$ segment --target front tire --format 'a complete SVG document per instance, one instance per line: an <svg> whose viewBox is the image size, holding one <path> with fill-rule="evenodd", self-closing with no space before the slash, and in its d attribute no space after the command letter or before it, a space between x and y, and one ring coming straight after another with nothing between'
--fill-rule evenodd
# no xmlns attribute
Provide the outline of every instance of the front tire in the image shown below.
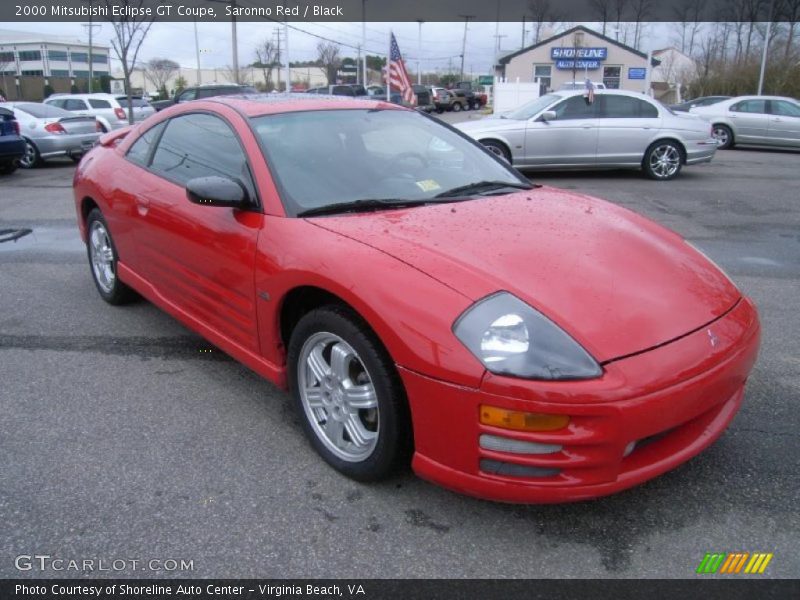
<svg viewBox="0 0 800 600"><path fill-rule="evenodd" d="M106 222L100 210L96 208L89 213L87 220L87 253L93 279L98 291L103 299L110 304L115 305L125 304L135 298L134 292L118 278L117 272L118 260L118 254Z"/></svg>
<svg viewBox="0 0 800 600"><path fill-rule="evenodd" d="M511 162L511 157L509 152L505 145L499 142L492 140L481 141L481 143L484 147L495 155L504 160L510 164Z"/></svg>
<svg viewBox="0 0 800 600"><path fill-rule="evenodd" d="M461 103L457 102L452 105L452 111L455 112L459 112L461 111L463 107L462 107Z"/></svg>
<svg viewBox="0 0 800 600"><path fill-rule="evenodd" d="M734 138L732 130L728 126L721 124L715 124L712 128L712 137L716 139L718 143L717 149L731 149L734 145Z"/></svg>
<svg viewBox="0 0 800 600"><path fill-rule="evenodd" d="M385 478L408 458L411 445L410 420L405 392L392 360L376 336L356 314L344 307L329 305L312 311L302 317L292 333L288 349L288 374L290 390L305 432L312 446L331 466L346 476L359 481L373 481Z"/></svg>
<svg viewBox="0 0 800 600"><path fill-rule="evenodd" d="M660 181L666 181L675 178L680 172L683 161L683 149L674 142L667 140L654 142L648 149L645 154L643 162L643 168L647 176L652 179Z"/></svg>

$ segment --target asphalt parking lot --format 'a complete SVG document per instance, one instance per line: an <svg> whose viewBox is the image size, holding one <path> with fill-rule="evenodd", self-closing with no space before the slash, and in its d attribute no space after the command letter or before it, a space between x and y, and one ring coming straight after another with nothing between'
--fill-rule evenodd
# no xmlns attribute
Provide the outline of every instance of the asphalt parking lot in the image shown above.
<svg viewBox="0 0 800 600"><path fill-rule="evenodd" d="M798 448L800 381L800 153L757 150L720 151L712 164L687 168L677 180L660 184L632 172L531 175L538 182L605 198L673 228L708 253L759 306L763 327L763 347L740 414L718 443L682 467L644 485L609 498L562 506L509 506L462 497L423 482L409 472L377 485L358 485L328 468L309 447L285 394L220 352L201 352L209 345L145 301L121 309L107 306L96 293L77 233L71 195L72 162L54 162L0 179L0 229L31 228L32 234L0 245L0 577L76 575L60 572L17 571L15 556L40 553L67 559L192 560L193 571L165 573L126 569L115 575L221 577L692 577L705 552L774 552L767 577L796 577L800 570L800 452Z"/></svg>

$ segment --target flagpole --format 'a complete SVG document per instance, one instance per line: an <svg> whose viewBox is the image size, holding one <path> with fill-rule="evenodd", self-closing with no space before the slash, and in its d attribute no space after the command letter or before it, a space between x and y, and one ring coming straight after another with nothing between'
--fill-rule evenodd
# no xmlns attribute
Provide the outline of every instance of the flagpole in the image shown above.
<svg viewBox="0 0 800 600"><path fill-rule="evenodd" d="M389 50L387 55L386 74L385 72L386 80L386 101L389 102L391 101L390 81L391 59L391 42L393 33L390 29Z"/></svg>

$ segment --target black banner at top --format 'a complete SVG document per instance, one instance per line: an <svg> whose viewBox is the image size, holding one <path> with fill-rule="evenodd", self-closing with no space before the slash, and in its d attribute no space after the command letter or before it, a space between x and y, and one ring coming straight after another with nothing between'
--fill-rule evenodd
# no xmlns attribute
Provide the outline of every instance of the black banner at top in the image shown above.
<svg viewBox="0 0 800 600"><path fill-rule="evenodd" d="M615 0L250 0L1 0L0 5L0 22L36 22L141 19L150 19L163 22L176 21L222 22L234 19L241 21L336 22L412 22L421 20L427 22L481 21L519 22L525 20L533 22L644 22L785 21L792 18L780 0L764 0L756 3L751 0L629 0L622 2Z"/></svg>

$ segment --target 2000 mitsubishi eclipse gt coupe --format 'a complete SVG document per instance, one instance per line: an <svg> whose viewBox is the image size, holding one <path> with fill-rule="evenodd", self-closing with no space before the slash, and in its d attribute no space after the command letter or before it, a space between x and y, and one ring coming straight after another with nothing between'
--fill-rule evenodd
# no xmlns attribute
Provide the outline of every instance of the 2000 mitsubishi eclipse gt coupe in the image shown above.
<svg viewBox="0 0 800 600"><path fill-rule="evenodd" d="M311 444L332 467L359 481L378 480L409 460L419 476L457 491L493 500L528 503L573 501L609 494L643 482L690 459L718 438L741 406L746 379L756 359L760 329L755 307L712 262L674 233L627 210L594 198L534 185L506 163L454 129L420 113L380 101L273 95L216 98L172 107L129 129L109 133L81 161L74 178L76 210L96 288L107 303L120 305L137 292L270 381L289 389Z"/></svg>

